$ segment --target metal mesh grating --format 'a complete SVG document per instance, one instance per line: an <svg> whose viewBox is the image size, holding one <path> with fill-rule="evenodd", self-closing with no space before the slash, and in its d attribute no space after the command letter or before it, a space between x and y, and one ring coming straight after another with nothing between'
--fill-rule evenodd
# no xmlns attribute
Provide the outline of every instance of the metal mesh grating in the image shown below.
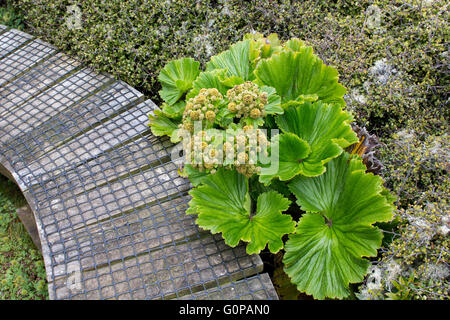
<svg viewBox="0 0 450 320"><path fill-rule="evenodd" d="M272 286L271 280L267 273L240 280L231 284L226 284L219 287L210 289L181 297L182 300L194 299L197 300L221 300L232 299L255 300L261 299L262 300L266 300L279 299L275 291L265 289Z"/></svg>
<svg viewBox="0 0 450 320"><path fill-rule="evenodd" d="M7 113L18 107L34 96L42 93L49 88L59 79L70 73L80 65L78 62L60 53L59 53L40 64L34 67L25 74L6 84L0 87L0 105L2 109L0 116Z"/></svg>
<svg viewBox="0 0 450 320"><path fill-rule="evenodd" d="M123 83L119 82L115 83L95 93L82 102L64 110L54 116L50 120L36 128L18 135L13 139L9 140L8 143L14 151L21 154L21 158L24 162L16 163L16 168L22 169L32 163L34 159L48 153L64 143L74 139L93 127L101 124L100 119L106 119L121 111L134 101L142 97L140 93L131 89Z"/></svg>
<svg viewBox="0 0 450 320"><path fill-rule="evenodd" d="M34 126L40 123L51 120L57 113L71 106L104 84L109 80L106 76L98 75L92 70L88 69L83 69L70 76L41 94L25 103L4 113L0 125L5 130L5 134L0 138L0 142L4 143L17 135L27 131Z"/></svg>
<svg viewBox="0 0 450 320"><path fill-rule="evenodd" d="M179 176L177 166L169 159L172 145L167 139L154 137L147 128L148 115L156 106L149 100L142 102L142 94L120 81L113 81L107 76L97 74L88 68L71 73L79 64L61 54L56 54L13 80L0 86L0 121L1 161L14 175L33 209L42 241L51 298L58 299L249 299L277 299L266 273L261 276L262 262L258 255L248 256L243 245L231 248L224 243L220 235L214 236L199 229L194 223L195 217L184 214L190 199L187 193L191 186L189 181ZM23 52L19 49L10 54L7 59L17 59ZM15 75L6 72L0 79L13 79ZM57 62L68 61L61 69ZM47 79L44 85L35 79Z"/></svg>
<svg viewBox="0 0 450 320"><path fill-rule="evenodd" d="M0 86L15 77L43 59L56 52L55 48L45 43L40 40L32 41L23 47L19 49L12 55L1 60L0 61Z"/></svg>

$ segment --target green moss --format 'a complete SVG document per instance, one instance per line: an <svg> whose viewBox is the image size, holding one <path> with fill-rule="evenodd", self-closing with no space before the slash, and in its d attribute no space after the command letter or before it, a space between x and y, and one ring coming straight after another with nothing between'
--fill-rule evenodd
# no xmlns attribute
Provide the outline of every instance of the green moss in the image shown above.
<svg viewBox="0 0 450 320"><path fill-rule="evenodd" d="M425 206L415 205L405 210L401 209L397 213L397 218L403 221L392 242L382 253L382 259L372 268L372 272L365 283L360 289L360 298L367 299L419 299L430 300L443 299L448 300L450 296L450 269L448 265L450 245L448 234L450 223L448 202L443 198L432 203L428 202Z"/></svg>
<svg viewBox="0 0 450 320"><path fill-rule="evenodd" d="M13 299L27 300L48 299L46 275L43 259L40 253L33 243L29 235L16 214L16 207L23 205L25 202L18 189L12 182L1 176L0 177L0 300Z"/></svg>
<svg viewBox="0 0 450 320"><path fill-rule="evenodd" d="M166 62L189 55L204 64L211 56L225 49L248 32L277 33L283 39L297 37L305 40L327 64L336 66L340 75L340 80L348 89L346 101L358 122L380 137L384 145L381 159L385 166L384 175L388 186L397 194L400 210L410 210L414 207L427 208L427 203L439 203L448 198L448 160L447 120L449 116L448 95L450 83L447 67L449 63L448 40L449 33L447 1L384 0L362 1L336 0L331 1L297 0L262 1L192 0L163 1L149 0L106 1L100 0L79 1L80 29L72 21L78 14L70 7L74 2L67 0L17 0L30 31L100 70L114 74L145 93L157 103L161 102L157 77ZM411 129L415 131L411 140L405 130Z"/></svg>
<svg viewBox="0 0 450 320"><path fill-rule="evenodd" d="M398 202L399 207L406 209L411 205L425 205L430 202L435 202L448 199L450 192L449 188L450 182L448 171L449 167L449 158L448 151L450 147L450 139L448 135L437 136L431 135L425 135L412 129L399 131L386 141L382 150L382 157L384 161L384 173L386 185L397 194Z"/></svg>

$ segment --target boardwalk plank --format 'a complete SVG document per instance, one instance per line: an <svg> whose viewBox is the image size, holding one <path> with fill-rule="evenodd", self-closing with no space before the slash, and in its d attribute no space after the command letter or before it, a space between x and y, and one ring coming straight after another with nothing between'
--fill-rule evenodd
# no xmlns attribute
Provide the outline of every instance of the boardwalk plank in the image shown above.
<svg viewBox="0 0 450 320"><path fill-rule="evenodd" d="M186 179L179 176L177 168L172 162L169 162L130 177L119 180L115 182L93 190L85 192L77 196L65 199L57 198L50 201L46 201L39 209L39 214L47 234L54 232L83 227L105 219L114 217L125 211L131 210L137 206L148 205L161 199L174 197L186 191L190 188L190 184Z"/></svg>
<svg viewBox="0 0 450 320"><path fill-rule="evenodd" d="M13 81L0 87L0 119L15 111L14 110L19 106L31 98L42 93L49 88L59 79L65 76L80 66L80 63L70 58L66 54L58 53L34 67L25 74L19 77Z"/></svg>
<svg viewBox="0 0 450 320"><path fill-rule="evenodd" d="M91 130L105 120L120 112L129 105L135 103L143 95L121 81L118 81L96 93L80 103L68 108L54 116L51 120L47 121L24 134L20 135L9 141L8 149L5 151L5 155L11 159L16 160L15 169L19 171L51 150L60 146L64 143L82 134L83 132Z"/></svg>
<svg viewBox="0 0 450 320"><path fill-rule="evenodd" d="M37 126L49 120L57 114L65 109L70 107L79 101L110 81L110 77L103 75L99 75L91 69L86 68L77 72L45 92L29 101L3 117L0 121L0 127L4 134L0 138L0 142L5 144L16 136L24 133L30 130L33 126Z"/></svg>
<svg viewBox="0 0 450 320"><path fill-rule="evenodd" d="M25 43L33 38L32 36L16 29L12 29L1 34L0 37L0 59L4 57L18 48Z"/></svg>
<svg viewBox="0 0 450 320"><path fill-rule="evenodd" d="M61 173L70 173L70 169L98 156L102 153L114 147L148 131L148 113L154 108L154 104L150 101L146 101L124 112L70 141L58 148L49 152L46 155L31 163L25 168L17 172L19 176L34 179L27 184L42 184L46 179L53 180Z"/></svg>
<svg viewBox="0 0 450 320"><path fill-rule="evenodd" d="M84 228L76 230L69 230L51 234L47 236L48 242L51 247L51 255L54 275L59 275L64 262L79 259L82 269L89 269L156 248L160 246L164 246L196 235L200 232L194 223L194 217L184 214L187 207L188 198L183 196L152 205L134 209L130 212L118 217Z"/></svg>
<svg viewBox="0 0 450 320"><path fill-rule="evenodd" d="M221 285L221 286L206 290L194 294L190 294L177 298L183 300L278 300L278 296L276 292L269 276L266 272L252 277L234 282Z"/></svg>
<svg viewBox="0 0 450 320"><path fill-rule="evenodd" d="M149 134L134 141L102 153L91 160L80 164L73 168L67 170L54 172L42 176L42 183L32 186L33 192L38 200L61 199L65 198L66 193L69 198L89 190L100 187L112 181L134 174L139 171L143 171L147 168L156 167L168 161L170 156L170 152L172 145L168 138L159 138Z"/></svg>

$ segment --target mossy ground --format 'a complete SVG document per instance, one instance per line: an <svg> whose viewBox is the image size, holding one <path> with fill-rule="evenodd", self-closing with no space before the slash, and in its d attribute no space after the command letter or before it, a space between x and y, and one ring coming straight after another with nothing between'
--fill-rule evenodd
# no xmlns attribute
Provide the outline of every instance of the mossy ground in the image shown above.
<svg viewBox="0 0 450 320"><path fill-rule="evenodd" d="M32 241L24 226L20 221L16 213L16 209L26 204L25 200L17 186L6 178L0 175L0 300L13 299L27 300L48 299L46 275L42 256ZM0 24L6 25L11 28L23 29L23 17L11 6L11 2L7 7L6 1L0 1Z"/></svg>
<svg viewBox="0 0 450 320"><path fill-rule="evenodd" d="M27 300L48 299L46 275L42 256L32 241L24 226L20 221L16 213L16 208L25 205L25 201L18 188L11 181L0 175L0 300L13 299Z"/></svg>
<svg viewBox="0 0 450 320"><path fill-rule="evenodd" d="M0 0L0 24L8 26L8 27L17 29L22 30L24 29L23 17L18 11L15 7L14 8L11 1Z"/></svg>

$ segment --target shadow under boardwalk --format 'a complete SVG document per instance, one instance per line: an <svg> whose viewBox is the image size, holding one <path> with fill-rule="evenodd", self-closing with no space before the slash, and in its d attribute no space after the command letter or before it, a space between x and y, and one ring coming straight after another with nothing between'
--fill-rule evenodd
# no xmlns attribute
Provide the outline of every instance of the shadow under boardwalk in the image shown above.
<svg viewBox="0 0 450 320"><path fill-rule="evenodd" d="M224 243L220 235L213 235L198 228L194 222L195 217L185 214L189 200L190 182L179 176L177 167L170 159L171 144L167 139L153 136L148 129L148 116L156 107L153 102L144 98L142 94L121 81L87 68L50 45L25 33L0 26L0 172L14 179L24 194L34 216L45 262L51 299L279 299L268 275L263 273L263 263L258 255L247 256L243 244L232 249Z"/></svg>

